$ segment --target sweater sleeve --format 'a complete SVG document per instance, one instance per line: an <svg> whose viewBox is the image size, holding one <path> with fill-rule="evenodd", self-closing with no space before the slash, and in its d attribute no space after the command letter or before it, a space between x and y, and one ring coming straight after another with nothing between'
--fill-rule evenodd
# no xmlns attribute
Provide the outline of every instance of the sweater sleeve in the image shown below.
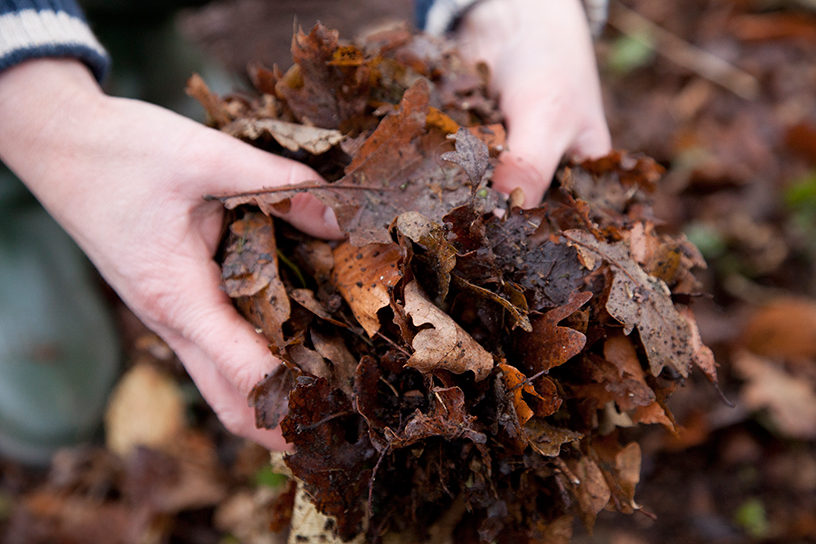
<svg viewBox="0 0 816 544"><path fill-rule="evenodd" d="M0 0L0 71L32 58L52 57L75 58L85 63L92 71L95 77L101 82L109 69L110 59L107 53L90 30L80 7L72 0Z"/></svg>
<svg viewBox="0 0 816 544"><path fill-rule="evenodd" d="M416 0L416 18L418 27L433 35L441 35L454 29L461 18L476 4L482 0ZM598 36L606 22L608 6L608 0L582 0L587 12L588 22L594 36Z"/></svg>

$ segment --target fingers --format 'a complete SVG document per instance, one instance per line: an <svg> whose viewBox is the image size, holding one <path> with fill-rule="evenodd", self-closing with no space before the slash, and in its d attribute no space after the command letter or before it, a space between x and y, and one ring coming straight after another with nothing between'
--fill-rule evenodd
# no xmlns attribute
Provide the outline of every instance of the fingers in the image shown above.
<svg viewBox="0 0 816 544"><path fill-rule="evenodd" d="M204 189L211 194L219 195L258 191L265 188L272 188L301 183L322 181L320 175L306 165L254 148L229 136L207 129L212 140L211 145L204 146L204 153L208 155L202 158L207 166L203 173L210 182ZM326 239L339 239L343 237L332 211L315 197L306 193L301 193L291 199L291 206L288 212L277 215L302 231L314 236ZM202 145L194 143L195 152L201 153Z"/></svg>
<svg viewBox="0 0 816 544"><path fill-rule="evenodd" d="M574 159L593 158L607 154L611 148L611 140L601 106L589 102L587 109L582 111L577 108L566 108L559 97L538 97L538 102L532 99L513 99L503 100L503 106L508 122L508 150L501 155L494 174L494 188L508 194L517 188L522 189L525 195L524 208L537 206L551 183L554 173L565 154Z"/></svg>

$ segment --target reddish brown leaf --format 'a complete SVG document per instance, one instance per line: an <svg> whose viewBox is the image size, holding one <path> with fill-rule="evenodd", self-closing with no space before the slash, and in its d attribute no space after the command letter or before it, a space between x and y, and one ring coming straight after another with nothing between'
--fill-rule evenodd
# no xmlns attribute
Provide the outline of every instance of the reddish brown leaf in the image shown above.
<svg viewBox="0 0 816 544"><path fill-rule="evenodd" d="M289 318L290 310L289 299L278 272L275 237L272 219L260 213L249 213L230 226L230 236L222 269L222 274L227 294L236 299L236 303L253 325L263 330L265 336L279 348L285 344L281 328L282 324Z"/></svg>
<svg viewBox="0 0 816 544"><path fill-rule="evenodd" d="M334 285L349 305L358 321L370 337L374 336L381 326L377 314L380 309L389 305L390 299L389 289L394 287L401 278L401 272L397 265L401 256L397 244L371 244L358 248L346 242L339 245L333 252L335 266L332 278Z"/></svg>
<svg viewBox="0 0 816 544"><path fill-rule="evenodd" d="M417 411L399 434L394 433L390 428L386 428L386 438L392 449L404 448L426 438L441 437L449 441L459 438L464 438L478 444L484 444L487 440L485 435L474 430L472 426L476 418L467 414L464 404L464 394L459 387L450 388L436 388L432 390L433 401L433 412L430 416Z"/></svg>
<svg viewBox="0 0 816 544"><path fill-rule="evenodd" d="M514 367L507 364L500 364L499 367L502 371L502 376L507 390L512 396L519 422L522 427L534 415L541 417L546 417L555 413L561 404L561 400L557 395L557 391L553 382L547 378L537 381L535 387L533 382L525 382L528 378ZM523 397L525 393L532 397L530 401L537 408L533 411ZM538 389L544 390L544 395L540 394Z"/></svg>
<svg viewBox="0 0 816 544"><path fill-rule="evenodd" d="M363 500L370 476L369 461L376 453L368 440L351 438L347 430L347 425L353 425L358 416L344 393L331 387L325 379L300 377L289 399L289 413L280 424L284 438L296 447L295 452L284 459L296 477L303 481L318 510L324 514L337 519L337 532L343 539L349 539L361 531L364 515L364 504Z"/></svg>
<svg viewBox="0 0 816 544"><path fill-rule="evenodd" d="M345 64L333 62L339 49L337 32L318 24L307 35L300 30L294 34L292 41L292 57L296 65L275 87L278 95L285 100L288 106L302 124L331 129L341 128L344 123L363 113L368 99L369 77L370 69L364 64Z"/></svg>
<svg viewBox="0 0 816 544"><path fill-rule="evenodd" d="M642 507L634 501L635 488L640 479L641 459L641 449L637 442L631 442L624 448L613 437L607 437L601 440L593 440L593 451L597 454L599 465L605 474L607 483L611 491L611 504L616 509L625 513L632 513Z"/></svg>
<svg viewBox="0 0 816 544"><path fill-rule="evenodd" d="M408 211L418 211L429 220L439 222L446 213L470 200L470 192L464 172L455 166L444 167L434 154L444 139L443 133L425 130L430 89L426 80L420 79L405 92L397 110L387 115L364 143L346 170L346 175L337 183L346 186L357 186L380 190L350 191L318 191L314 194L332 208L342 229L350 235L351 244L358 246L368 243L390 243L388 227L397 216ZM478 209L490 211L497 206L497 194L486 188L484 196L477 197Z"/></svg>
<svg viewBox="0 0 816 544"><path fill-rule="evenodd" d="M218 96L211 92L209 88L201 77L197 74L193 74L187 82L186 93L193 98L199 101L204 107L208 117L215 126L220 128L230 123L233 119L225 103Z"/></svg>
<svg viewBox="0 0 816 544"><path fill-rule="evenodd" d="M629 338L621 336L613 336L604 343L604 358L615 366L617 373L613 376L607 376L604 381L606 388L616 394L616 402L621 410L627 411L654 403L655 399L654 393L645 380L645 375L635 349Z"/></svg>
<svg viewBox="0 0 816 544"><path fill-rule="evenodd" d="M576 355L581 352L586 342L586 335L567 327L559 327L558 323L573 314L592 297L592 293L575 291L570 297L570 301L565 305L549 311L541 317L532 320L532 333L518 332L515 338L514 352L518 360L518 365L524 365L523 369L529 376L546 371L563 364Z"/></svg>

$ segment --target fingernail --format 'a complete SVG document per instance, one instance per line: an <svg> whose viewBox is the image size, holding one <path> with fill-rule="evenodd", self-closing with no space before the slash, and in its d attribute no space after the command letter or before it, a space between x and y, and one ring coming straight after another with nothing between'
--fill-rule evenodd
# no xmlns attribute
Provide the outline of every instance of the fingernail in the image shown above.
<svg viewBox="0 0 816 544"><path fill-rule="evenodd" d="M341 232L340 228L335 215L332 209L327 206L324 211L323 218L325 224L328 228L333 230L337 232Z"/></svg>

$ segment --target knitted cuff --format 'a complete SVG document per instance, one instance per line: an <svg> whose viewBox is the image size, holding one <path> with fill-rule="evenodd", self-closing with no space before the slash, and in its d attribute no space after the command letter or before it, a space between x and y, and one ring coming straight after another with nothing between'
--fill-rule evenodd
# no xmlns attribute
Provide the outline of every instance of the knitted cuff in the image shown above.
<svg viewBox="0 0 816 544"><path fill-rule="evenodd" d="M419 26L429 33L435 35L442 35L454 29L458 23L480 0L420 0L417 4ZM587 13L588 22L593 35L597 37L606 23L608 11L608 0L582 0Z"/></svg>
<svg viewBox="0 0 816 544"><path fill-rule="evenodd" d="M107 53L92 33L85 21L82 11L73 1L45 0L14 0L0 2L0 71L32 58L52 57L75 58L85 63L92 71L97 80L102 82L109 68L110 60Z"/></svg>
<svg viewBox="0 0 816 544"><path fill-rule="evenodd" d="M584 6L587 14L588 23L593 36L597 38L601 33L607 21L608 15L609 0L581 0Z"/></svg>

